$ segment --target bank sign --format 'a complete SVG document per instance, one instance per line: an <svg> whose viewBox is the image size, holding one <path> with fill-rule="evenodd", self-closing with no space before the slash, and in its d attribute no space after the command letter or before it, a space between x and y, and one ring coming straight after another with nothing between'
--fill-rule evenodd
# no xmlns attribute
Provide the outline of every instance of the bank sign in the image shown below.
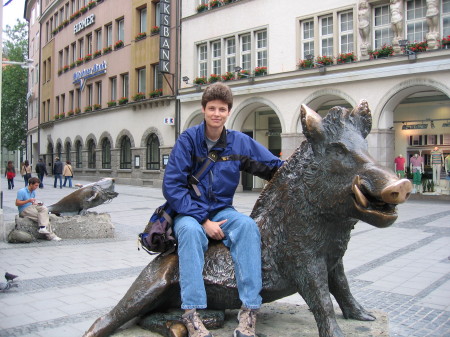
<svg viewBox="0 0 450 337"><path fill-rule="evenodd" d="M170 27L170 23L171 9L170 0L161 0L160 3L160 47L159 68L160 72L165 73L170 73Z"/></svg>
<svg viewBox="0 0 450 337"><path fill-rule="evenodd" d="M101 75L106 73L107 69L107 63L108 62L104 61L102 63L96 64L90 68L86 68L80 71L75 72L73 76L73 84L79 84L80 86L80 90L83 91L85 86L86 82L87 79Z"/></svg>

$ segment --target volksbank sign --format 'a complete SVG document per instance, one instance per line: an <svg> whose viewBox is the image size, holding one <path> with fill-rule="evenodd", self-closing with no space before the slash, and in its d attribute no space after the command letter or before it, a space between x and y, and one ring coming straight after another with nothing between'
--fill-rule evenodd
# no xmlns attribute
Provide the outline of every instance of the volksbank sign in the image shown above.
<svg viewBox="0 0 450 337"><path fill-rule="evenodd" d="M83 91L86 83L86 80L93 77L101 75L106 73L107 69L107 63L108 62L104 61L102 63L96 64L93 67L84 69L80 71L75 72L73 76L73 84L79 84L80 86L80 90Z"/></svg>
<svg viewBox="0 0 450 337"><path fill-rule="evenodd" d="M170 0L161 0L160 3L160 47L159 68L160 72L165 73L170 73L170 21L171 11Z"/></svg>
<svg viewBox="0 0 450 337"><path fill-rule="evenodd" d="M85 29L87 27L95 23L95 16L96 15L92 14L90 15L74 25L74 33L76 34L81 31Z"/></svg>

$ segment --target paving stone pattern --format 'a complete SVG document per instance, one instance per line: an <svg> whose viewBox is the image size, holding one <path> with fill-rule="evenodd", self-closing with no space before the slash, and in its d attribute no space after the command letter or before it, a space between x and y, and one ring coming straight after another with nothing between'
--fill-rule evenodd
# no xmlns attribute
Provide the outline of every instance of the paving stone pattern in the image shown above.
<svg viewBox="0 0 450 337"><path fill-rule="evenodd" d="M40 241L28 244L16 244L0 243L0 273L9 272L18 275L19 287L0 294L0 337L50 337L54 336L79 337L100 316L108 311L120 300L147 263L153 258L137 248L136 235L143 229L154 208L163 203L161 189L123 185L117 185L116 190L120 195L110 203L97 207L93 211L110 213L117 234L111 239L74 239L57 242ZM353 294L366 309L385 312L388 316L390 335L399 337L450 336L450 201L411 200L399 207L399 220L392 226L385 229L378 229L363 223L357 223L344 260L344 264ZM16 178L16 189L12 191L6 189L6 180L2 179L4 222L13 222L17 211L14 205L17 188L24 183ZM68 188L54 189L50 177L44 179L45 188L38 191L38 198L48 204L55 202L74 190ZM250 213L259 193L241 192L235 196L235 207L246 214ZM289 304L305 304L298 294L277 301Z"/></svg>

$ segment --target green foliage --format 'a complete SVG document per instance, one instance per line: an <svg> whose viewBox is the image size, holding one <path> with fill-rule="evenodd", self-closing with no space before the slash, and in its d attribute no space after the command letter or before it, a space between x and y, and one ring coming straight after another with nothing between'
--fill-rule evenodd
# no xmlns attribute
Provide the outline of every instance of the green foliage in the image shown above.
<svg viewBox="0 0 450 337"><path fill-rule="evenodd" d="M26 98L28 87L27 81L28 75L28 70L18 65L8 65L3 68L2 83L2 94L1 107L2 111L1 126L2 130L1 135L2 146L10 150L15 150L21 148L22 141L26 140L27 128L27 105ZM28 41L27 23L17 20L17 24L13 27L7 26L5 32L5 37L3 48L3 58L10 61L23 62L27 59Z"/></svg>

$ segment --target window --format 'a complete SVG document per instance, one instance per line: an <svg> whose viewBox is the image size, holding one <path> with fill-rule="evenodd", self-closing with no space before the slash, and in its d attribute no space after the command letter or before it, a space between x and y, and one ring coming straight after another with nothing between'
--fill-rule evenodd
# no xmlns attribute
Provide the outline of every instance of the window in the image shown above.
<svg viewBox="0 0 450 337"><path fill-rule="evenodd" d="M62 94L61 97L61 109L64 113L65 111L65 94Z"/></svg>
<svg viewBox="0 0 450 337"><path fill-rule="evenodd" d="M75 96L77 97L76 108L81 108L81 92L80 88L77 88L76 91L77 95Z"/></svg>
<svg viewBox="0 0 450 337"><path fill-rule="evenodd" d="M267 31L265 30L256 33L256 66L259 67L267 67Z"/></svg>
<svg viewBox="0 0 450 337"><path fill-rule="evenodd" d="M93 89L92 84L88 84L90 85L87 85L87 106L92 106L93 104Z"/></svg>
<svg viewBox="0 0 450 337"><path fill-rule="evenodd" d="M229 72L234 72L234 69L236 65L236 41L234 37L233 38L229 38L225 40L226 48L226 71Z"/></svg>
<svg viewBox="0 0 450 337"><path fill-rule="evenodd" d="M163 87L163 78L162 74L159 70L159 64L156 64L152 66L153 68L153 74L154 76L153 81L153 85L154 89L162 89Z"/></svg>
<svg viewBox="0 0 450 337"><path fill-rule="evenodd" d="M333 18L332 16L328 16L326 17L322 17L320 20L320 29L321 55L324 56L333 56Z"/></svg>
<svg viewBox="0 0 450 337"><path fill-rule="evenodd" d="M43 77L43 83L47 82L46 81L47 69L47 65L46 61L43 61L43 75L42 73Z"/></svg>
<svg viewBox="0 0 450 337"><path fill-rule="evenodd" d="M114 77L110 78L110 100L113 101L117 100L117 77Z"/></svg>
<svg viewBox="0 0 450 337"><path fill-rule="evenodd" d="M212 73L220 75L221 73L221 43L220 41L216 41L211 44L212 54L212 64L211 69L212 67Z"/></svg>
<svg viewBox="0 0 450 337"><path fill-rule="evenodd" d="M130 139L128 136L124 136L121 141L120 158L120 169L131 169L131 144Z"/></svg>
<svg viewBox="0 0 450 337"><path fill-rule="evenodd" d="M61 143L58 143L56 149L56 155L60 158L62 158L62 148Z"/></svg>
<svg viewBox="0 0 450 337"><path fill-rule="evenodd" d="M245 34L247 35L242 35L240 40L241 44L240 43L241 48L240 53L241 51L241 66L243 70L251 71L251 35L249 34Z"/></svg>
<svg viewBox="0 0 450 337"><path fill-rule="evenodd" d="M444 37L450 35L450 0L443 0L442 3L442 21L443 19L442 26L443 33L442 36Z"/></svg>
<svg viewBox="0 0 450 337"><path fill-rule="evenodd" d="M155 9L154 8L155 18L155 26L160 26L160 16L161 12L160 7L161 9L160 2L156 2L158 3L154 3Z"/></svg>
<svg viewBox="0 0 450 337"><path fill-rule="evenodd" d="M65 148L65 153L66 161L71 161L71 144L68 142L67 141Z"/></svg>
<svg viewBox="0 0 450 337"><path fill-rule="evenodd" d="M117 30L118 28L117 35L117 40L121 40L124 41L124 19L122 19L117 21Z"/></svg>
<svg viewBox="0 0 450 337"><path fill-rule="evenodd" d="M75 143L76 157L76 168L81 168L82 166L82 145L80 141L78 141Z"/></svg>
<svg viewBox="0 0 450 337"><path fill-rule="evenodd" d="M152 134L147 138L146 151L146 169L149 170L159 170L160 168L160 145L158 137L154 134Z"/></svg>
<svg viewBox="0 0 450 337"><path fill-rule="evenodd" d="M52 68L52 63L51 58L48 58L47 63L47 69L48 73L47 78L49 82L51 80Z"/></svg>
<svg viewBox="0 0 450 337"><path fill-rule="evenodd" d="M113 42L113 35L112 24L110 24L106 26L106 46L112 46Z"/></svg>
<svg viewBox="0 0 450 337"><path fill-rule="evenodd" d="M79 58L83 58L84 56L84 38L82 38L78 40L78 56Z"/></svg>
<svg viewBox="0 0 450 337"><path fill-rule="evenodd" d="M140 68L142 69L138 69L138 84L137 82L138 88L138 92L145 93L146 93L146 68Z"/></svg>
<svg viewBox="0 0 450 337"><path fill-rule="evenodd" d="M95 84L96 88L96 92L97 104L102 105L102 82L96 82Z"/></svg>
<svg viewBox="0 0 450 337"><path fill-rule="evenodd" d="M71 63L75 62L76 58L76 43L72 43L71 46L71 57L70 61Z"/></svg>
<svg viewBox="0 0 450 337"><path fill-rule="evenodd" d="M87 54L88 54L92 55L93 53L93 38L92 34L88 34L90 35L87 35L87 51L86 49Z"/></svg>
<svg viewBox="0 0 450 337"><path fill-rule="evenodd" d="M59 51L58 58L58 69L62 69L63 65L63 51L61 51L63 50Z"/></svg>
<svg viewBox="0 0 450 337"><path fill-rule="evenodd" d="M96 168L96 157L95 144L93 139L90 139L88 142L88 168L92 168L90 169Z"/></svg>
<svg viewBox="0 0 450 337"><path fill-rule="evenodd" d="M60 108L59 103L60 105L60 99L58 95L55 100L55 110L56 114L60 114Z"/></svg>
<svg viewBox="0 0 450 337"><path fill-rule="evenodd" d="M199 64L199 77L207 77L208 74L207 69L207 45L205 44L203 44L198 47L199 54L198 52Z"/></svg>
<svg viewBox="0 0 450 337"><path fill-rule="evenodd" d="M426 0L408 0L406 3L406 37L408 41L412 42L417 41L421 41L425 40L425 36L428 31L428 26L426 22Z"/></svg>
<svg viewBox="0 0 450 337"><path fill-rule="evenodd" d="M65 47L64 52L64 65L69 65L69 58L70 54L69 51L69 47Z"/></svg>
<svg viewBox="0 0 450 337"><path fill-rule="evenodd" d="M302 29L302 36L303 58L307 59L306 58L306 55L314 55L314 20L310 20L308 21L303 22L301 27Z"/></svg>
<svg viewBox="0 0 450 337"><path fill-rule="evenodd" d="M123 74L121 75L122 85L122 97L129 97L129 75L127 74Z"/></svg>
<svg viewBox="0 0 450 337"><path fill-rule="evenodd" d="M102 50L102 33L101 29L100 29L95 32L96 36L96 50Z"/></svg>
<svg viewBox="0 0 450 337"><path fill-rule="evenodd" d="M353 38L353 14L350 10L349 12L344 12L339 15L340 23L340 53L349 53L354 51Z"/></svg>
<svg viewBox="0 0 450 337"><path fill-rule="evenodd" d="M141 33L145 33L147 30L147 8L143 8L139 10L139 24L140 22L139 31Z"/></svg>
<svg viewBox="0 0 450 337"><path fill-rule="evenodd" d="M110 139L105 138L102 142L102 168L105 169L111 169L111 144L109 140Z"/></svg>
<svg viewBox="0 0 450 337"><path fill-rule="evenodd" d="M70 107L69 105L70 110L74 110L74 103L75 105L74 98L74 91L69 91L69 101Z"/></svg>
<svg viewBox="0 0 450 337"><path fill-rule="evenodd" d="M379 49L386 44L391 44L393 37L393 32L391 26L390 14L389 5L383 5L374 8L374 45L375 49Z"/></svg>

